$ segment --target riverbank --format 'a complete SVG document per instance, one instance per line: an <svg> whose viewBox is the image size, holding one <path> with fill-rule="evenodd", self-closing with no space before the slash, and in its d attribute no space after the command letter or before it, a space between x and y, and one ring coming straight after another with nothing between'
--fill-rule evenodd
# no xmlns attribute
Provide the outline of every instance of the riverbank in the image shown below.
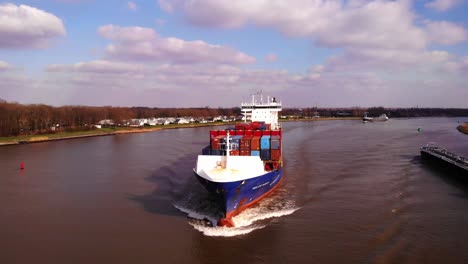
<svg viewBox="0 0 468 264"><path fill-rule="evenodd" d="M104 136L108 136L120 134L135 133L142 133L155 131L165 129L191 128L198 127L232 125L237 122L216 122L218 123L190 124L172 124L163 126L137 127L135 128L129 127L104 128L85 131L67 132L60 132L51 134L33 135L28 135L13 137L0 137L0 146L14 145L43 142L52 141L73 139L89 137ZM362 118L356 117L322 117L318 118L307 118L285 119L281 119L280 122L315 121L345 120L359 120Z"/></svg>
<svg viewBox="0 0 468 264"><path fill-rule="evenodd" d="M14 137L0 137L0 146L13 145L44 142L48 141L52 141L73 139L90 137L103 136L108 136L120 134L137 133L142 133L155 131L165 129L172 129L187 128L211 126L231 125L235 123L218 122L220 123L198 124L184 124L176 125L174 124L162 126L140 127L133 128L129 127L104 128L85 131L67 132L61 132L48 134L34 135L26 135Z"/></svg>
<svg viewBox="0 0 468 264"><path fill-rule="evenodd" d="M468 123L465 123L457 127L458 131L460 131L460 132L468 135Z"/></svg>

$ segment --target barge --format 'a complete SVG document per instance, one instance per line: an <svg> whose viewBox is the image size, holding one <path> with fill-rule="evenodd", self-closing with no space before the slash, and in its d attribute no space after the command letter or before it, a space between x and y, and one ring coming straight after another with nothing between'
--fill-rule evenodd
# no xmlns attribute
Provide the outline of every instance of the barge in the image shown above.
<svg viewBox="0 0 468 264"><path fill-rule="evenodd" d="M430 143L425 146L421 147L420 151L422 158L435 162L439 165L456 172L464 176L468 176L468 159L462 156L455 153L449 151L432 143Z"/></svg>

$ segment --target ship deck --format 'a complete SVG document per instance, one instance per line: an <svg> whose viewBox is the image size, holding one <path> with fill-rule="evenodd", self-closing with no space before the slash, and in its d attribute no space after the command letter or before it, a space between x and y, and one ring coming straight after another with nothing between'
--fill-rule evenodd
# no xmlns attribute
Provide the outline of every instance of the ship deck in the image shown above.
<svg viewBox="0 0 468 264"><path fill-rule="evenodd" d="M429 146L421 147L420 151L422 156L426 156L431 157L452 167L460 170L468 174L468 158L466 158L462 156L452 152L448 151L444 148L432 145L427 145Z"/></svg>

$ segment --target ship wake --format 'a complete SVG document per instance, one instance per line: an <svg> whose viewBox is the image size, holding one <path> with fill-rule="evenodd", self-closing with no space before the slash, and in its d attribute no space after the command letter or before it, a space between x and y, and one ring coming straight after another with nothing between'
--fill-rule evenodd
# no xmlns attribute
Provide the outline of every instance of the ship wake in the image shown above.
<svg viewBox="0 0 468 264"><path fill-rule="evenodd" d="M264 199L254 206L245 210L238 215L232 218L235 227L226 227L216 226L217 222L222 216L221 209L217 203L208 196L202 195L200 196L192 194L187 195L186 198L174 204L177 209L187 214L189 219L189 224L202 233L207 236L214 236L229 237L243 235L247 234L257 229L261 229L278 220L280 217L292 214L299 209L293 200L288 199L287 193L279 190L270 197Z"/></svg>

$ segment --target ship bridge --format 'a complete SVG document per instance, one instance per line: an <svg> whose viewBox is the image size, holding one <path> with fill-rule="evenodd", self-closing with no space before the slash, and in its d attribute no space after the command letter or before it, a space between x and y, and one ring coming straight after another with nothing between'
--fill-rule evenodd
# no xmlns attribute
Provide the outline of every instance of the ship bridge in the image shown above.
<svg viewBox="0 0 468 264"><path fill-rule="evenodd" d="M267 124L271 124L271 129L274 130L279 129L278 117L278 113L282 110L281 102L277 101L275 97L270 97L268 96L266 101L263 101L263 95L260 94L260 98L259 98L252 94L252 102L246 103L241 103L241 112L244 117L244 122L251 121L253 122L258 121L263 121Z"/></svg>

